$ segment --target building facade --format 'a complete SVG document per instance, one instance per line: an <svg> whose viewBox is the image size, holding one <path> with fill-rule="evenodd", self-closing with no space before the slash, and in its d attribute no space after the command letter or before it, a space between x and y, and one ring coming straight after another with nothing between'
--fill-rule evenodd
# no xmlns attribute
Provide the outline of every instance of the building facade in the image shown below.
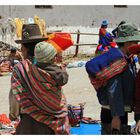
<svg viewBox="0 0 140 140"><path fill-rule="evenodd" d="M110 27L115 27L121 20L125 20L129 22L135 23L139 28L140 26L140 5L84 5L86 6L80 5L32 5L0 5L0 16L4 18L12 17L13 18L17 17L22 18L28 19L29 17L33 18L35 14L36 15L37 15L41 18L45 19L47 24L47 26L84 26L95 27L99 27L103 19L108 19Z"/></svg>

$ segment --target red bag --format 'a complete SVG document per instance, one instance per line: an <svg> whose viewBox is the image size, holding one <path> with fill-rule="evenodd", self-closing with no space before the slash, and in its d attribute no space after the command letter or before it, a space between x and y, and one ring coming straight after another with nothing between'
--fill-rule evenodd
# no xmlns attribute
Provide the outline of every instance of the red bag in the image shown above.
<svg viewBox="0 0 140 140"><path fill-rule="evenodd" d="M55 33L49 35L48 38L47 42L52 44L57 50L59 52L61 52L65 50L71 46L73 45L73 41L71 37L70 33L57 32L53 32Z"/></svg>

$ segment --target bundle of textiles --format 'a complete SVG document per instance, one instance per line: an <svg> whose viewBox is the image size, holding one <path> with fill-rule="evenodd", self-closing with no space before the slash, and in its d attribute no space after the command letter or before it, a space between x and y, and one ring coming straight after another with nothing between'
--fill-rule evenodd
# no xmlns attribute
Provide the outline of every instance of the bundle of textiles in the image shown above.
<svg viewBox="0 0 140 140"><path fill-rule="evenodd" d="M95 51L95 55L97 56L102 54L108 51L110 50L108 49L114 48L118 48L117 44L115 43L117 42L110 42L109 45L105 46L101 44L98 45Z"/></svg>
<svg viewBox="0 0 140 140"><path fill-rule="evenodd" d="M92 59L86 63L86 70L88 74L91 81L91 83L97 91L100 87L107 85L106 84L106 83L109 79L125 70L127 67L127 62L123 54L119 49L115 48L111 48L109 51L96 57Z"/></svg>

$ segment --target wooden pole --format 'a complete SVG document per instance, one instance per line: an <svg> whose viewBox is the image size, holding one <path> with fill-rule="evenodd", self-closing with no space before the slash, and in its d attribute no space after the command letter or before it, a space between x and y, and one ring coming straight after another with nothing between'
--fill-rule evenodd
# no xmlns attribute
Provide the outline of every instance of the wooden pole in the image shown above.
<svg viewBox="0 0 140 140"><path fill-rule="evenodd" d="M76 42L77 46L76 44L75 55L72 57L77 57L79 49L79 44L78 46L80 39L80 31L78 29L77 34L77 41Z"/></svg>
<svg viewBox="0 0 140 140"><path fill-rule="evenodd" d="M78 46L76 45L81 46L86 46L93 45L97 46L99 44L95 43L92 43L94 44L74 44L71 46Z"/></svg>

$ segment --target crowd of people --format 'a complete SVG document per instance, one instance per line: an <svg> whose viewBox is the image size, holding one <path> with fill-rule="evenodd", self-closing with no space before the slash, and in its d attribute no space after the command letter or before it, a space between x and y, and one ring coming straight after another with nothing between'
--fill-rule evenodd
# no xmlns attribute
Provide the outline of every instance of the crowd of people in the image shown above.
<svg viewBox="0 0 140 140"><path fill-rule="evenodd" d="M42 37L38 24L23 24L22 31L22 38L19 40L15 40L16 43L21 44L21 54L16 48L12 48L10 53L8 59L13 67L11 79L11 88L9 94L9 118L14 121L16 120L20 120L16 130L16 135L31 135L35 134L54 135L70 135L70 127L68 115L68 107L66 99L63 93L62 87L68 82L69 76L64 66L57 63L58 55L61 51L58 51L58 44L50 41L48 37ZM134 55L137 55L140 64L140 46L138 43L140 40L140 35L137 27L133 24L126 23L125 21L121 21L119 25L112 31L112 34L107 31L108 21L103 19L99 33L99 44L96 50L96 57L90 60L86 64L86 69L91 83L97 91L97 95L101 108L100 116L101 122L101 135L108 135L115 134L117 135L122 134L126 135L131 134L130 130L130 126L128 126L128 113L134 112L134 117L136 122L136 126L135 130L137 134L140 133L140 83L140 71L137 70L135 61L134 60ZM73 40L68 40L72 42L67 44L71 47ZM59 42L62 46L66 41Z"/></svg>
<svg viewBox="0 0 140 140"><path fill-rule="evenodd" d="M117 28L113 30L114 35L114 39L112 41L113 36L109 33L106 30L108 23L105 19L102 23L99 34L99 46L97 46L96 52L100 51L96 57L87 62L86 69L90 79L91 83L97 91L97 95L99 102L101 105L100 120L101 118L101 134L105 135L116 134L131 134L131 128L128 124L128 113L134 111L135 115L136 127L136 134L140 133L140 113L139 108L140 103L139 86L140 88L139 81L139 72L137 73L136 63L134 59L134 55L137 54L139 59L139 55L140 45L137 44L140 40L140 35L137 27L133 24L126 23L123 21L119 24ZM113 41L117 44L117 47L112 47L109 43ZM102 50L98 48L102 44ZM139 61L140 63L140 58Z"/></svg>

